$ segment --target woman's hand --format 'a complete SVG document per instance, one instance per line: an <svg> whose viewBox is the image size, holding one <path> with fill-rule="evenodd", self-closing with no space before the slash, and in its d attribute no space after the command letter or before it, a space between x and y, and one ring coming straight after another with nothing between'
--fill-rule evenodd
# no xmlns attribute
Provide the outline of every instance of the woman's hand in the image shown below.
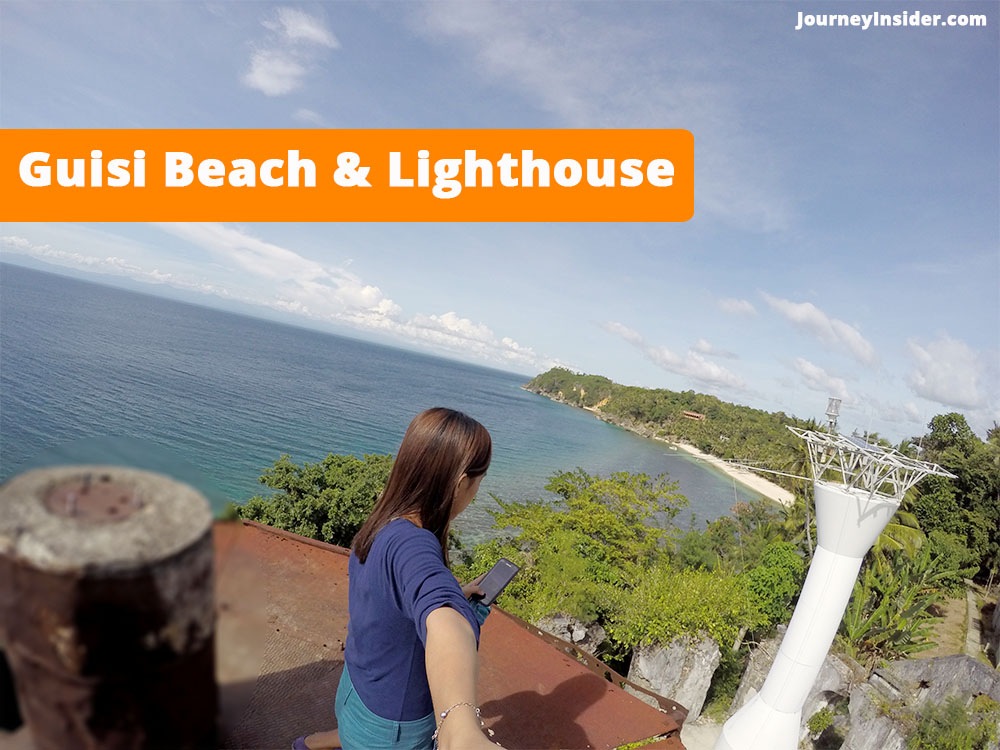
<svg viewBox="0 0 1000 750"><path fill-rule="evenodd" d="M485 573L472 580L471 582L461 585L462 592L466 599L468 599L473 595L484 596L485 592L480 588L479 584L485 576Z"/></svg>

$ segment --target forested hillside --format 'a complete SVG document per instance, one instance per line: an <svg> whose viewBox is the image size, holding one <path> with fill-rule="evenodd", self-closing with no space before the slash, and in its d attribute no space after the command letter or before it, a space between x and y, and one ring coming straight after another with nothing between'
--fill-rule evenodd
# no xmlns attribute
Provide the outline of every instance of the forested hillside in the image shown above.
<svg viewBox="0 0 1000 750"><path fill-rule="evenodd" d="M609 420L651 436L681 440L720 458L759 462L773 469L788 468L800 453L801 440L786 429L787 425L810 429L818 427L814 421L798 419L780 412L773 413L725 402L713 396L689 391L680 392L620 385L602 376L578 374L562 368L554 368L535 378L525 386L528 390L571 405L594 409ZM773 480L789 489L794 489L789 481L772 475ZM686 411L705 416L704 420L684 417Z"/></svg>
<svg viewBox="0 0 1000 750"><path fill-rule="evenodd" d="M725 402L715 397L690 391L679 392L620 385L603 376L580 374L561 368L554 368L538 376L525 386L528 390L571 405L589 408L605 419L645 435L683 441L713 455L799 475L809 475L804 444L786 426L817 429L816 421L799 419L780 412L773 413ZM956 559L961 558L967 574L989 583L1000 567L1000 426L994 425L984 441L974 434L960 413L936 415L929 423L927 434L902 441L896 448L907 455L940 464L957 478L929 477L905 497L898 522L889 529L905 535L908 527L915 543L933 534L939 546L954 545ZM808 486L797 480L769 474L768 478L798 494L808 493ZM889 446L875 435L868 438Z"/></svg>

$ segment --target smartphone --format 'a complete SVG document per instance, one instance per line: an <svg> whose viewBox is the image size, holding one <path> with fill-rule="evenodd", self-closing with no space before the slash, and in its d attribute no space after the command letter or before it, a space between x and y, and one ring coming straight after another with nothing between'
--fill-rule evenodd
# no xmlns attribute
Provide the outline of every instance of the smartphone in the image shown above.
<svg viewBox="0 0 1000 750"><path fill-rule="evenodd" d="M478 584L484 592L484 596L474 595L470 598L488 606L491 605L519 571L519 567L505 558L501 558Z"/></svg>

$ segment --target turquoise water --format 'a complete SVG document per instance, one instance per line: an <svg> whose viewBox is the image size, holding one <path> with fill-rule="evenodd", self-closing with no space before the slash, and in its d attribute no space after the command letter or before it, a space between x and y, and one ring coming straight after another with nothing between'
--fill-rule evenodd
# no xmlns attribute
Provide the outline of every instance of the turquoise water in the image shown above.
<svg viewBox="0 0 1000 750"><path fill-rule="evenodd" d="M218 511L228 499L243 501L263 490L257 476L284 452L298 462L319 460L328 453L394 453L410 419L422 409L440 404L465 411L487 426L494 439L494 462L476 501L460 520L460 529L475 538L490 527L491 492L505 499L542 498L548 475L580 466L592 474L622 471L671 474L691 503L679 519L686 523L692 511L700 523L726 513L734 503L761 497L687 455L598 420L592 415L522 390L523 376L4 264L0 268L0 480L35 464L101 461L163 470L200 487Z"/></svg>

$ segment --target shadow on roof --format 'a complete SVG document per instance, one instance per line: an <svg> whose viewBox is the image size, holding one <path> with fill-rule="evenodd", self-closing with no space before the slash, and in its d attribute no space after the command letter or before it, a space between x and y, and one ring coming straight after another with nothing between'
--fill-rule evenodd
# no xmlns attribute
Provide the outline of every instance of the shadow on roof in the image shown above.
<svg viewBox="0 0 1000 750"><path fill-rule="evenodd" d="M347 623L347 550L253 523L217 523L212 528L216 553L217 627L217 671L220 693L220 746L226 748L288 748L297 735L335 727L333 701L342 666ZM485 724L508 750L610 748L654 737L660 740L644 747L650 750L683 749L678 733L687 711L673 702L659 697L660 711L627 694L622 688L627 681L598 660L494 607L494 612L483 627L480 645L480 700Z"/></svg>

